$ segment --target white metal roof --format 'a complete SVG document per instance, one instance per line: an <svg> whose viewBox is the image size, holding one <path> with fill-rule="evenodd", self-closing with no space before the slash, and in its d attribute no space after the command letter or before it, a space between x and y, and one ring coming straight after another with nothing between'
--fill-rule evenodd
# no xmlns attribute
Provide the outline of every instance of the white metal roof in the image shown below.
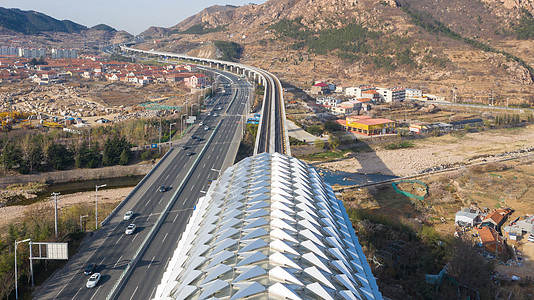
<svg viewBox="0 0 534 300"><path fill-rule="evenodd" d="M226 170L199 201L155 294L156 299L289 299L382 299L374 278L341 201L336 199L330 186L322 181L314 169L295 158L279 154L263 153L246 159Z"/></svg>

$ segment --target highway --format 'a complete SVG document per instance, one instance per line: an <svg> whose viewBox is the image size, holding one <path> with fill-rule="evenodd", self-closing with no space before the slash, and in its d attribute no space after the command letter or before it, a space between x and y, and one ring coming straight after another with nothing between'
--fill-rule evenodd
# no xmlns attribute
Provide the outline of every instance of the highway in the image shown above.
<svg viewBox="0 0 534 300"><path fill-rule="evenodd" d="M122 205L105 226L98 231L75 256L71 257L67 265L51 277L32 297L39 299L106 299L116 287L116 299L148 299L160 281L166 263L172 254L198 199L209 183L218 176L218 170L233 164L233 158L227 160L227 154L231 146L235 147L234 138L238 129L242 129L242 115L250 95L250 85L246 86L244 81L237 76L226 73L221 78L223 84L227 84L230 93L213 97L214 104L207 108L213 113L208 117L205 112L201 118L210 130L204 130L204 126L194 126L191 133L202 140L192 140L188 134L180 143L173 142L173 148L145 181L136 189L134 194ZM102 273L102 278L95 288L89 290L85 286L88 276L83 275L83 268L90 262L98 263L97 272ZM130 222L137 225L136 233L125 236L124 231ZM128 209L134 211L134 217L129 221L121 220ZM171 190L164 192L157 191L160 185L172 186ZM140 255L135 256L142 245L148 245ZM160 216L162 222L160 228L155 228ZM152 238L147 237L153 228L155 230ZM181 150L182 145L191 147L187 150ZM124 285L116 284L122 277ZM127 268L132 272L124 273ZM186 155L189 150L193 155ZM133 257L139 258L132 262Z"/></svg>

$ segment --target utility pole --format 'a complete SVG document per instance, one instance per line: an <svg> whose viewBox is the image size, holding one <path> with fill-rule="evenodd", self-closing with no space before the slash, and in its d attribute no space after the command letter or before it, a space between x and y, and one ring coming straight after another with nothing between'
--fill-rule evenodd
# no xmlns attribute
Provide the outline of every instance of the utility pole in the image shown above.
<svg viewBox="0 0 534 300"><path fill-rule="evenodd" d="M160 155L161 153L161 137L162 133L161 122L161 118L160 116L159 129L159 143L158 145Z"/></svg>
<svg viewBox="0 0 534 300"><path fill-rule="evenodd" d="M58 234L58 230L57 213L57 196L61 193L57 192L58 193L54 192L50 195L54 196L55 208L55 237L57 241Z"/></svg>
<svg viewBox="0 0 534 300"><path fill-rule="evenodd" d="M84 216L80 216L80 231L85 232L84 227L82 222L83 218L87 218L89 216L87 215L82 215Z"/></svg>
<svg viewBox="0 0 534 300"><path fill-rule="evenodd" d="M172 126L177 124L175 123L170 123L169 128L170 126L170 132L169 135L170 133L169 141L171 147L172 145Z"/></svg>
<svg viewBox="0 0 534 300"><path fill-rule="evenodd" d="M106 184L102 184L104 185L96 185L95 190L95 230L98 229L98 198L97 194L98 188L105 187L108 185Z"/></svg>

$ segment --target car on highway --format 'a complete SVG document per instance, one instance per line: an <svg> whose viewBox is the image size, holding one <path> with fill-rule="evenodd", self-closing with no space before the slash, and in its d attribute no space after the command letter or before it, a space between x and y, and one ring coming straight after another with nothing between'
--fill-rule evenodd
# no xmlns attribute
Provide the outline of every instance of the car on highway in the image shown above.
<svg viewBox="0 0 534 300"><path fill-rule="evenodd" d="M205 124L202 122L199 123L200 127L201 126Z"/></svg>
<svg viewBox="0 0 534 300"><path fill-rule="evenodd" d="M533 242L534 244L534 234L530 234L528 238L529 243L530 242Z"/></svg>
<svg viewBox="0 0 534 300"><path fill-rule="evenodd" d="M216 117L219 115L216 113L214 113L213 116Z"/></svg>
<svg viewBox="0 0 534 300"><path fill-rule="evenodd" d="M158 192L165 192L169 190L170 188L170 187L163 185L161 185L158 190L160 191Z"/></svg>
<svg viewBox="0 0 534 300"><path fill-rule="evenodd" d="M205 130L209 130L209 126L205 126L204 129Z"/></svg>
<svg viewBox="0 0 534 300"><path fill-rule="evenodd" d="M211 112L210 112L206 115L211 116Z"/></svg>
<svg viewBox="0 0 534 300"><path fill-rule="evenodd" d="M98 283L101 278L101 274L99 273L93 273L86 283L86 287L89 288L94 288Z"/></svg>
<svg viewBox="0 0 534 300"><path fill-rule="evenodd" d="M124 216L123 219L124 220L129 220L131 219L133 215L133 211L127 211Z"/></svg>
<svg viewBox="0 0 534 300"><path fill-rule="evenodd" d="M87 265L84 270L84 275L90 275L94 273L96 266L96 264L95 263L91 263Z"/></svg>
<svg viewBox="0 0 534 300"><path fill-rule="evenodd" d="M194 153L190 151L188 151L187 154L187 156L192 156Z"/></svg>
<svg viewBox="0 0 534 300"><path fill-rule="evenodd" d="M219 107L218 106L217 110L221 110L223 108Z"/></svg>
<svg viewBox="0 0 534 300"><path fill-rule="evenodd" d="M132 223L133 224L128 225L127 229L125 230L125 234L130 235L134 233L136 228L136 225Z"/></svg>
<svg viewBox="0 0 534 300"><path fill-rule="evenodd" d="M182 150L186 150L190 148L187 146L182 146L181 148Z"/></svg>
<svg viewBox="0 0 534 300"><path fill-rule="evenodd" d="M196 136L192 135L191 138L192 139L194 139L192 140L196 139Z"/></svg>

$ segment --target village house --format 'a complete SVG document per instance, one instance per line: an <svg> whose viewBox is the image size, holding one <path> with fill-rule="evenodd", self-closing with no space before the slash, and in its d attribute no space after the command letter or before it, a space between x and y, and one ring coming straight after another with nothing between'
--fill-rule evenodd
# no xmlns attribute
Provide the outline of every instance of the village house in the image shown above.
<svg viewBox="0 0 534 300"><path fill-rule="evenodd" d="M486 251L497 254L500 253L504 253L505 249L505 242L503 238L498 233L494 228L486 226L477 229L479 237L480 242Z"/></svg>
<svg viewBox="0 0 534 300"><path fill-rule="evenodd" d="M323 82L320 82L313 85L310 92L313 94L321 95L324 94L328 94L330 90L329 87L329 85Z"/></svg>
<svg viewBox="0 0 534 300"><path fill-rule="evenodd" d="M512 212L510 209L498 209L488 214L483 220L481 224L481 227L487 226L499 231L501 227L506 220L508 215Z"/></svg>
<svg viewBox="0 0 534 300"><path fill-rule="evenodd" d="M455 214L455 223L461 226L469 226L473 227L479 224L482 220L480 214L475 211L466 208L459 211Z"/></svg>

